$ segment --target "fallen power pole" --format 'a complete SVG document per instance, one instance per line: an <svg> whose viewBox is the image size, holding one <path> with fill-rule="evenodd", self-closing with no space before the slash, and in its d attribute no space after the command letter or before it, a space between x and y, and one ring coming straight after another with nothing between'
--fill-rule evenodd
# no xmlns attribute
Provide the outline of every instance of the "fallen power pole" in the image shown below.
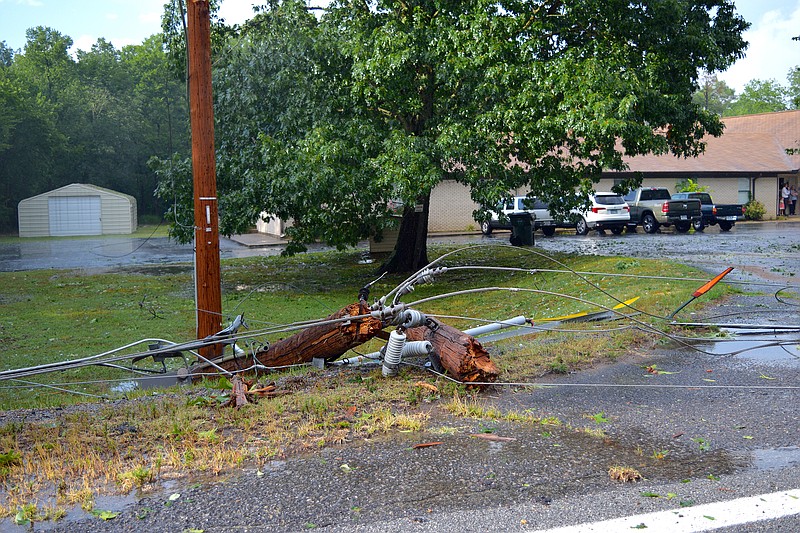
<svg viewBox="0 0 800 533"><path fill-rule="evenodd" d="M235 372L251 369L254 363L271 368L311 362L316 359L330 362L337 359L348 351L376 337L387 337L382 330L390 324L370 314L370 307L362 300L328 316L323 324L311 326L251 354L234 353L210 363L199 363L190 370L193 375L214 374L221 370ZM408 341L429 341L432 348L431 358L439 369L459 381L472 382L494 382L500 372L482 345L472 335L430 318L425 325L407 329L403 328ZM347 317L360 317L348 321Z"/></svg>
<svg viewBox="0 0 800 533"><path fill-rule="evenodd" d="M408 341L429 341L433 347L433 351L438 357L441 368L458 381L471 382L495 382L499 374L499 370L479 341L462 331L433 319L429 319L430 324L408 329L406 333Z"/></svg>
<svg viewBox="0 0 800 533"><path fill-rule="evenodd" d="M194 227L196 304L197 338L202 339L213 335L222 329L218 210L216 183L210 40L210 9L208 0L187 0L187 33L188 71L194 193ZM215 343L200 350L204 357L211 358L221 356L223 346Z"/></svg>
<svg viewBox="0 0 800 533"><path fill-rule="evenodd" d="M254 354L240 355L231 355L214 361L214 365L200 364L192 369L192 373L215 373L220 369L234 372L250 368L254 362L269 367L277 367L311 362L315 359L333 360L378 335L384 326L380 319L369 317L358 319L337 321L344 318L369 314L369 308L364 301L349 305L325 318L326 323L309 327L295 334L271 344L268 348L258 350Z"/></svg>

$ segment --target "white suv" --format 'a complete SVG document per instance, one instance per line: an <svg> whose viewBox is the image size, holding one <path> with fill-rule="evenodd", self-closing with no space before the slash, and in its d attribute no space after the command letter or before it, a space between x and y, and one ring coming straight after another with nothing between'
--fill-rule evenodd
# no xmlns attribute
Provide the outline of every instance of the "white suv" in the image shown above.
<svg viewBox="0 0 800 533"><path fill-rule="evenodd" d="M551 215L547 203L535 197L519 196L511 197L511 201L503 204L499 204L495 209L491 211L492 217L490 221L483 222L481 225L481 230L484 235L490 235L494 229L511 229L510 214L526 212L531 213L534 217L532 222L534 231L540 228L545 236L552 236L555 232L557 224Z"/></svg>
<svg viewBox="0 0 800 533"><path fill-rule="evenodd" d="M591 230L597 230L602 233L607 229L616 235L621 234L626 227L630 219L630 208L621 195L609 192L597 192L589 197L592 203L589 211L573 210L572 223L569 227L574 227L577 235L585 235Z"/></svg>

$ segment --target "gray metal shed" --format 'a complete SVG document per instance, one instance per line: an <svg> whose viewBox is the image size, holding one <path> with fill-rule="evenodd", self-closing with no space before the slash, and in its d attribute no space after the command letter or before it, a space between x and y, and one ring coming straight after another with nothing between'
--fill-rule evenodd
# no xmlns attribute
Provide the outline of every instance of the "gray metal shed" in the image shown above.
<svg viewBox="0 0 800 533"><path fill-rule="evenodd" d="M130 195L88 184L70 184L55 190L22 200L18 204L19 237L95 235L108 234L131 234L137 229L137 210L136 199Z"/></svg>

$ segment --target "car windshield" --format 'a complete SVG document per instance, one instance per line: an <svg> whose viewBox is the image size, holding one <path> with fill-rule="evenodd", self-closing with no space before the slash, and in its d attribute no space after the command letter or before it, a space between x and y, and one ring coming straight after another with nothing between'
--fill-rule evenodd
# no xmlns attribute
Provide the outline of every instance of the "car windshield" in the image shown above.
<svg viewBox="0 0 800 533"><path fill-rule="evenodd" d="M620 195L598 195L594 198L596 203L602 205L620 205L626 202L624 200Z"/></svg>

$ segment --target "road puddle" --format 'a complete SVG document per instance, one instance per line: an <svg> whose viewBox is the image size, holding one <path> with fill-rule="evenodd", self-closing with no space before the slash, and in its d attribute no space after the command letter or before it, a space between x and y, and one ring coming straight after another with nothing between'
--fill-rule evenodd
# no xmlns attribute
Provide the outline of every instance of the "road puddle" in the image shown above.
<svg viewBox="0 0 800 533"><path fill-rule="evenodd" d="M756 335L745 338L739 335L732 339L716 341L705 346L704 349L715 355L733 355L737 358L768 363L777 363L800 364L800 340L796 334L770 335Z"/></svg>
<svg viewBox="0 0 800 533"><path fill-rule="evenodd" d="M754 458L753 467L758 470L776 470L800 464L800 447L796 446L783 447L768 449L758 449L754 451Z"/></svg>

